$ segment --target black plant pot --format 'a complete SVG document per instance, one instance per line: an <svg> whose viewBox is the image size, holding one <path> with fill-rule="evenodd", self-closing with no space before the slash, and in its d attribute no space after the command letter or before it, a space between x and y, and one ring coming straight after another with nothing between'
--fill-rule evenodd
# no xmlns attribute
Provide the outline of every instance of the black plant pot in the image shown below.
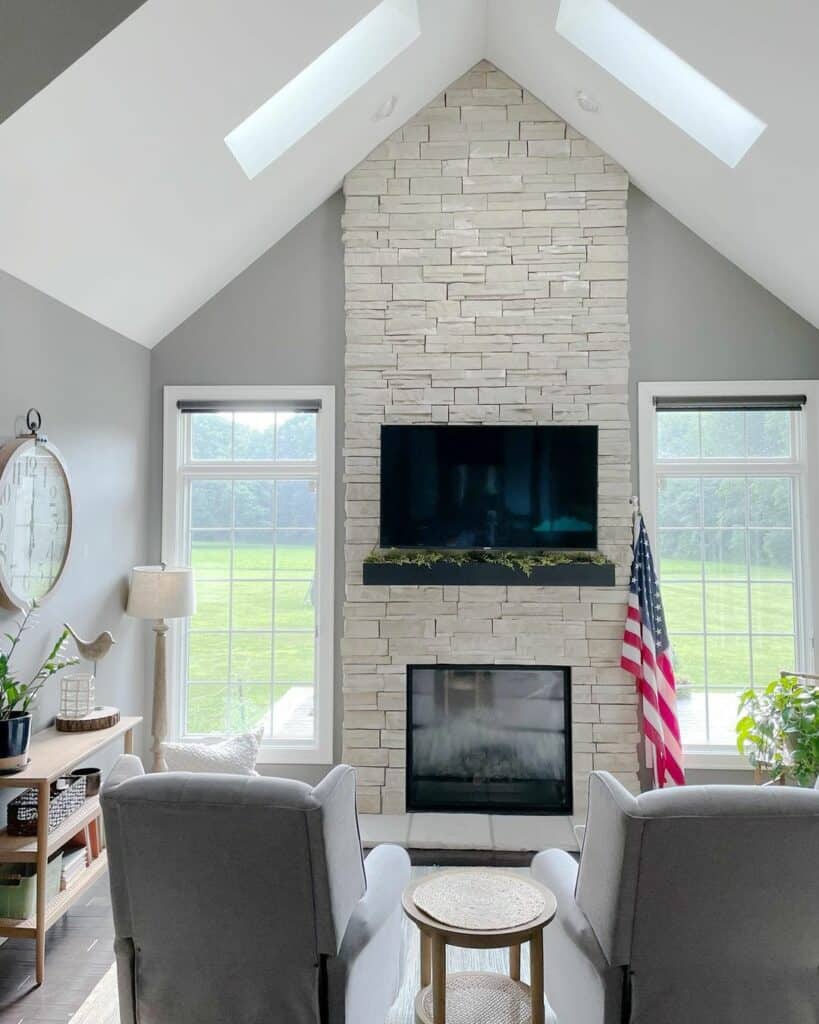
<svg viewBox="0 0 819 1024"><path fill-rule="evenodd" d="M31 731L32 716L28 713L20 712L13 712L8 720L0 720L0 775L7 775L14 774L24 769L27 765L29 760L28 753Z"/></svg>

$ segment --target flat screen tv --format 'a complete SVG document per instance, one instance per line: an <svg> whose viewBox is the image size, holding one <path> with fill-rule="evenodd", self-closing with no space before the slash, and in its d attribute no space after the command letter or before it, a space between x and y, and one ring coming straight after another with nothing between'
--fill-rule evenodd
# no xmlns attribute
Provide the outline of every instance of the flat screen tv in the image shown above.
<svg viewBox="0 0 819 1024"><path fill-rule="evenodd" d="M380 542L382 547L415 548L541 548L594 549L597 545L597 426L494 426L384 425L381 434Z"/></svg>

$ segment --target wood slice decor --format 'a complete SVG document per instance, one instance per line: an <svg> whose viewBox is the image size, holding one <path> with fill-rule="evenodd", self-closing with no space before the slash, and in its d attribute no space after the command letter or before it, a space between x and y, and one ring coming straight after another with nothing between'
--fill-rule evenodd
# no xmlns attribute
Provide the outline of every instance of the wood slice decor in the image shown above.
<svg viewBox="0 0 819 1024"><path fill-rule="evenodd" d="M415 887L413 897L415 904L423 913L447 925L463 929L479 931L492 931L519 927L538 917L545 909L545 900L540 890L523 878L494 869L465 869L437 872L428 880Z"/></svg>
<svg viewBox="0 0 819 1024"><path fill-rule="evenodd" d="M97 708L81 718L64 718L57 715L56 722L56 730L62 732L90 732L109 728L119 723L120 719L120 710L110 706L102 706Z"/></svg>

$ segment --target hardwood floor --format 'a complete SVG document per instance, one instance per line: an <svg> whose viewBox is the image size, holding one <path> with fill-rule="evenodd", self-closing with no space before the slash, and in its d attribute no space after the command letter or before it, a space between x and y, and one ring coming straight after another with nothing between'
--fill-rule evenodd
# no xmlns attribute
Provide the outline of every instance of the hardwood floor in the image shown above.
<svg viewBox="0 0 819 1024"><path fill-rule="evenodd" d="M0 947L0 1024L52 1024L69 1021L114 961L113 946L113 926L107 876L105 874L87 893L48 933L46 947L46 975L44 984L37 988L34 977L34 941L11 938Z"/></svg>

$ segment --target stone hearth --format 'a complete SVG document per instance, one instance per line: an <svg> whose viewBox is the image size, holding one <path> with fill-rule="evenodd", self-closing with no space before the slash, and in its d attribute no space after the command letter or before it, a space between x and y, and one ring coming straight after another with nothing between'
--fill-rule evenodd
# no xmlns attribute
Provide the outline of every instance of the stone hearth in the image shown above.
<svg viewBox="0 0 819 1024"><path fill-rule="evenodd" d="M383 814L363 814L359 816L361 836L364 847L368 848L387 842L418 850L471 850L528 853L554 847L574 851L579 849L574 825L583 824L583 818L564 816L530 816L429 813L410 813L401 815Z"/></svg>

